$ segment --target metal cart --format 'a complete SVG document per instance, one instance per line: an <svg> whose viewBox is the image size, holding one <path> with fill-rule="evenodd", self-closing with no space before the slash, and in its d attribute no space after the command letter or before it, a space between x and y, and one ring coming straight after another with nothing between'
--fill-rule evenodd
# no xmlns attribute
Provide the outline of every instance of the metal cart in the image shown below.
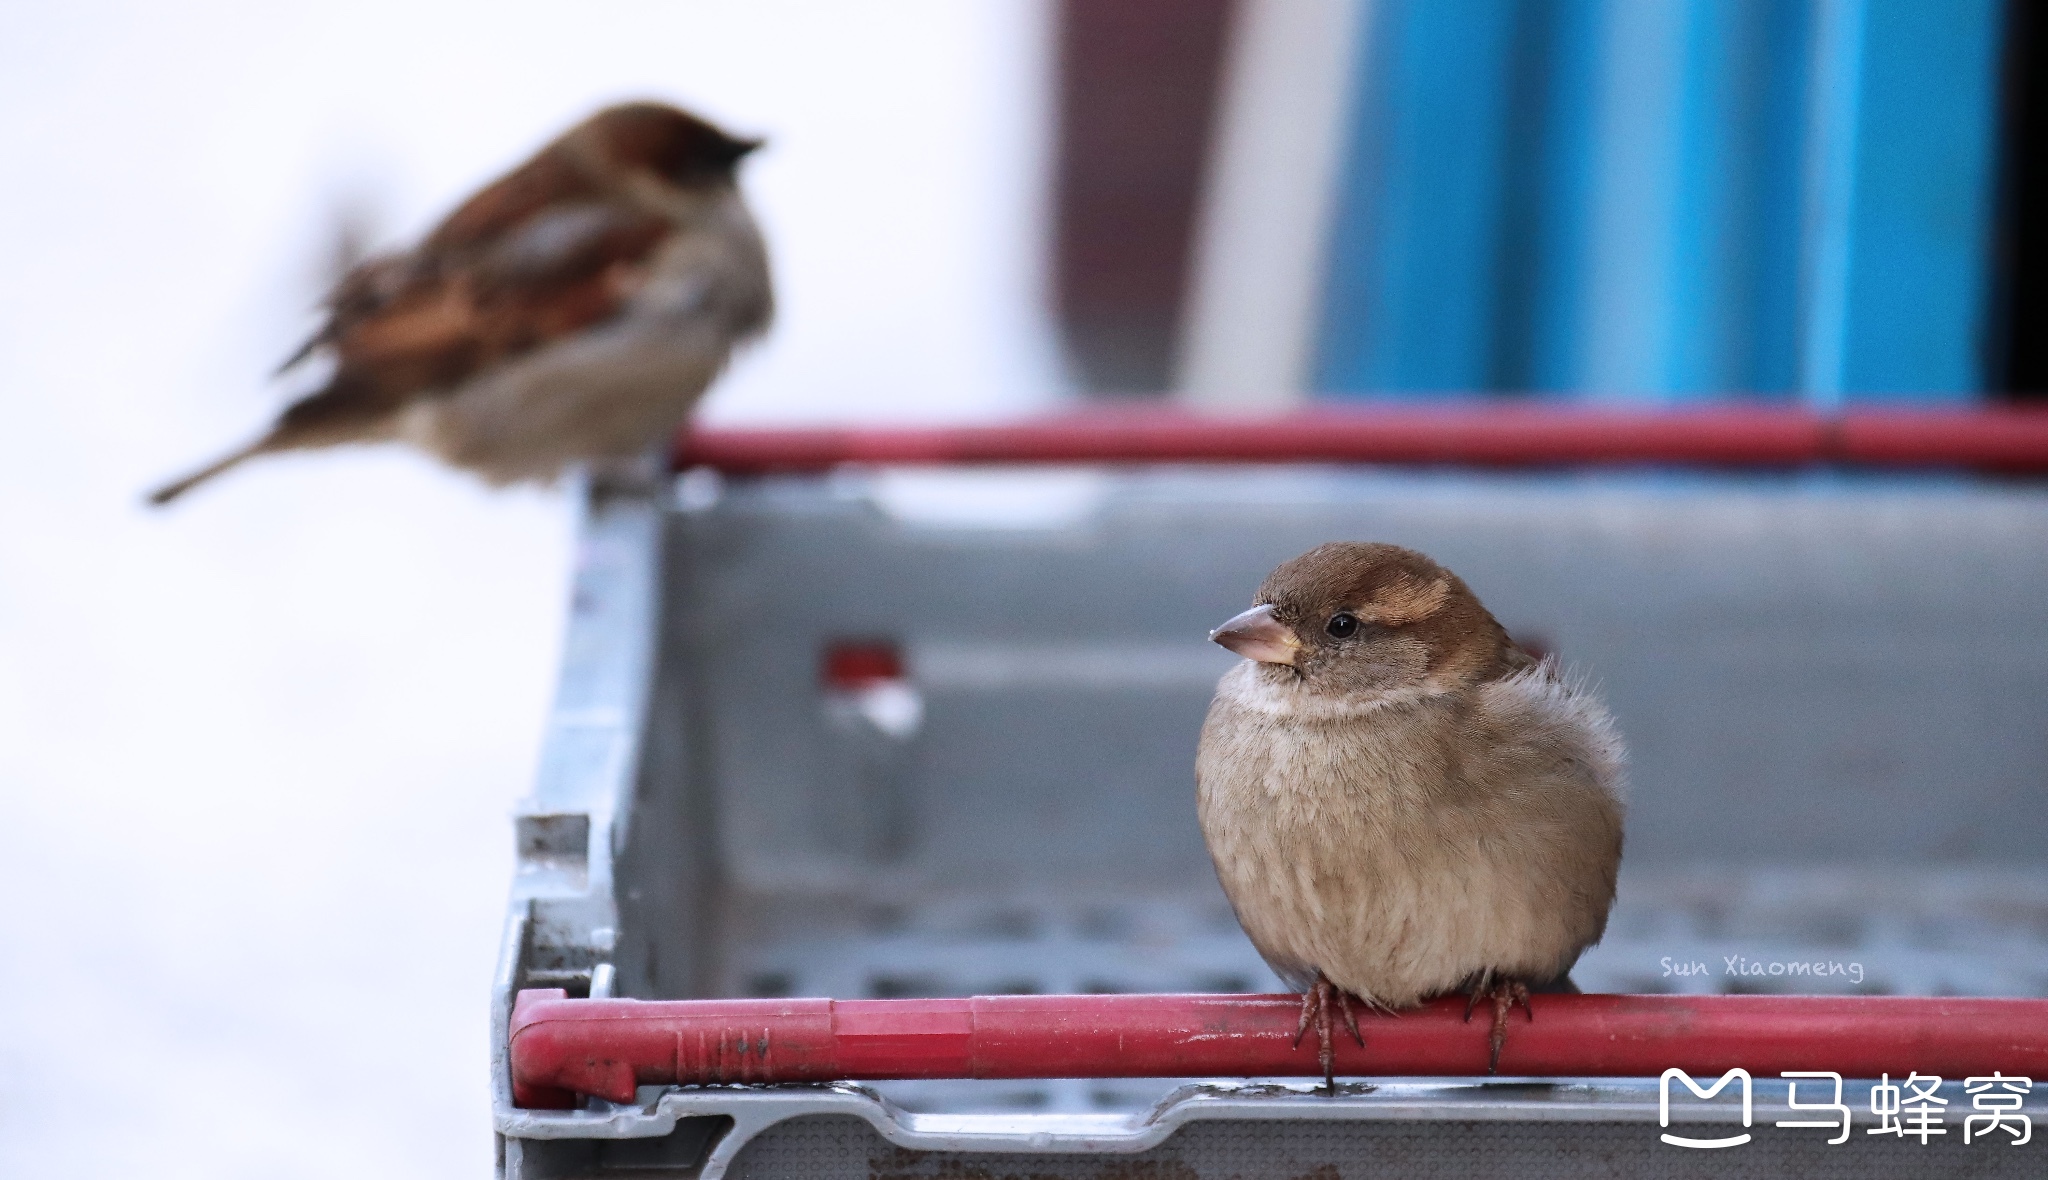
<svg viewBox="0 0 2048 1180"><path fill-rule="evenodd" d="M1850 1142L1772 1125L1787 1109L1784 1079L1756 1078L1753 1140L1726 1152L1666 1144L1671 1127L1741 1120L1733 1091L1660 1109L1660 1079L1376 1079L1326 1098L1305 1082L1122 1078L640 1088L629 1103L590 1097L568 1111L515 1106L506 1046L515 995L536 988L582 997L901 997L1278 991L1217 889L1192 813L1194 735L1228 654L1203 641L1277 562L1329 538L1382 539L1422 548L1461 573L1520 639L1555 652L1599 681L1632 747L1634 785L1623 886L1609 934L1575 972L1588 992L2048 996L2048 489L1939 471L1911 476L1798 466L1810 459L2040 468L2048 447L2041 420L1964 415L1871 429L1761 412L1731 415L1310 415L1276 424L1202 423L1142 414L1020 430L706 434L691 441L679 475L589 488L562 675L535 793L515 817L518 857L493 1012L499 1171L506 1178L790 1176L1432 1176L2040 1174L2048 1144L1963 1143L1964 1079L1944 1079L1950 1134L1927 1143L1874 1134L1868 1082L1849 1082ZM1636 459L1763 467L1747 473L1613 467Z"/></svg>

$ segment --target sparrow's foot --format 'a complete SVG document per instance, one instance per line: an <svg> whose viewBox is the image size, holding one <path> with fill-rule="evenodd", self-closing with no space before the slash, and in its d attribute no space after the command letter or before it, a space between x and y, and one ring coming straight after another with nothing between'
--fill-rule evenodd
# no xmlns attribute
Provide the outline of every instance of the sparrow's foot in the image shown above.
<svg viewBox="0 0 2048 1180"><path fill-rule="evenodd" d="M1297 1048L1313 1023L1319 1040L1318 1061L1324 1073L1326 1094L1334 1096L1334 1045L1331 1013L1332 1007L1339 1014L1347 1030L1361 1048L1366 1044L1350 1006L1351 995L1337 987L1319 972L1313 984L1303 995L1301 1012L1293 1044Z"/></svg>
<svg viewBox="0 0 2048 1180"><path fill-rule="evenodd" d="M1493 1011L1488 1074L1496 1073L1500 1054L1505 1041L1508 1017L1516 1002L1522 1005L1529 1021L1533 1024L1533 1007L1527 985L1520 980L1502 979L1489 984L1484 982L1475 985L1469 993L1465 1019L1469 1023L1474 1009L1482 998L1490 999Z"/></svg>
<svg viewBox="0 0 2048 1180"><path fill-rule="evenodd" d="M654 494L667 474L667 452L651 450L636 455L593 458L585 463L585 475L591 495L596 499L634 498Z"/></svg>

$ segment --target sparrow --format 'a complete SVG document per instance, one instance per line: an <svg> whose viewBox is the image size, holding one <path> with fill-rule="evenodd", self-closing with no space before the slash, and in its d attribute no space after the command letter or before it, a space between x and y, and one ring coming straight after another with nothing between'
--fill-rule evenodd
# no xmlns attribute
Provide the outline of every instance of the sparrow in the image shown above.
<svg viewBox="0 0 2048 1180"><path fill-rule="evenodd" d="M274 452L364 442L406 440L495 484L552 479L571 463L631 458L672 436L739 344L765 330L774 303L764 243L736 184L736 167L761 141L735 137L685 111L650 101L602 109L457 207L411 250L367 258L346 272L325 300L326 322L277 370L281 374L321 354L333 358L325 384L288 406L265 435L149 496L159 506L251 457Z"/></svg>
<svg viewBox="0 0 2048 1180"><path fill-rule="evenodd" d="M1257 591L1252 608L1226 621L1209 638L1245 658L1221 677L1200 736L1196 765L1199 819L1218 877L1246 934L1273 970L1304 998L1295 1043L1314 1024L1326 1086L1334 1093L1332 1009L1363 1047L1350 1001L1391 1012L1459 991L1493 1006L1489 1071L1495 1071L1515 1003L1533 1020L1530 992L1575 992L1568 970L1604 933L1623 845L1624 748L1608 713L1587 686L1520 649L1460 578L1419 552L1387 544L1339 542L1320 546L1275 568Z"/></svg>

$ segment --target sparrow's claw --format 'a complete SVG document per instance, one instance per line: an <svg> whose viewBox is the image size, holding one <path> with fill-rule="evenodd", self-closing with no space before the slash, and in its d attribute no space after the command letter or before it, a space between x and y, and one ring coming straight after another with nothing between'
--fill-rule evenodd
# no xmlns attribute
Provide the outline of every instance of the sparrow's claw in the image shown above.
<svg viewBox="0 0 2048 1180"><path fill-rule="evenodd" d="M1360 1047L1364 1048L1365 1042L1350 1005L1351 996L1319 973L1314 983L1303 995L1302 1006L1293 1043L1297 1049L1312 1022L1318 1035L1318 1062L1324 1074L1326 1094L1334 1095L1334 1043L1331 1009L1335 1007L1347 1029Z"/></svg>
<svg viewBox="0 0 2048 1180"><path fill-rule="evenodd" d="M1319 975L1316 982L1310 989L1303 993L1302 1004L1296 1031L1291 1045L1297 1050L1317 1010L1321 990L1326 983Z"/></svg>
<svg viewBox="0 0 2048 1180"><path fill-rule="evenodd" d="M1524 1009L1528 1020L1533 1024L1533 1006L1527 986L1522 981L1503 979L1489 985L1482 982L1469 991L1465 1019L1468 1023L1475 1006L1482 997L1490 999L1494 1011L1489 1040L1490 1051L1488 1074L1497 1073L1498 1061L1506 1036L1507 1020L1515 1004L1519 1003Z"/></svg>
<svg viewBox="0 0 2048 1180"><path fill-rule="evenodd" d="M1365 1042L1354 1014L1350 1006L1350 997L1348 993L1337 991L1336 998L1338 1009L1348 1030L1356 1043L1361 1049L1365 1047Z"/></svg>

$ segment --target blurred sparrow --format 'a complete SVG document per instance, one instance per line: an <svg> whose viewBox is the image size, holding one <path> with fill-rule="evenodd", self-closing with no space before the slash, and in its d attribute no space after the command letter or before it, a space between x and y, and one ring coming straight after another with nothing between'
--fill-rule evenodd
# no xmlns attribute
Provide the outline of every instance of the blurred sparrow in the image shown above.
<svg viewBox="0 0 2048 1180"><path fill-rule="evenodd" d="M669 439L728 360L734 346L765 329L773 309L764 244L735 184L736 165L759 141L738 139L683 111L655 103L633 103L601 110L460 206L410 251L373 257L353 267L327 296L327 322L279 371L323 353L335 364L323 387L291 404L263 437L150 496L159 505L248 458L277 451L386 440L410 441L495 483L552 478L572 462L632 458Z"/></svg>
<svg viewBox="0 0 2048 1180"><path fill-rule="evenodd" d="M1201 735L1196 767L1199 818L1221 882L1246 933L1274 971L1305 995L1297 1039L1314 1025L1327 1085L1333 1077L1332 1009L1362 1046L1349 999L1391 1011L1460 990L1493 1006L1489 1070L1497 1068L1511 1007L1534 991L1574 991L1568 969L1604 933L1622 850L1622 746L1608 715L1590 691L1519 649L1460 579L1420 553L1385 544L1331 543L1278 566L1259 589L1253 608L1229 620L1210 637L1248 659L1222 676Z"/></svg>

